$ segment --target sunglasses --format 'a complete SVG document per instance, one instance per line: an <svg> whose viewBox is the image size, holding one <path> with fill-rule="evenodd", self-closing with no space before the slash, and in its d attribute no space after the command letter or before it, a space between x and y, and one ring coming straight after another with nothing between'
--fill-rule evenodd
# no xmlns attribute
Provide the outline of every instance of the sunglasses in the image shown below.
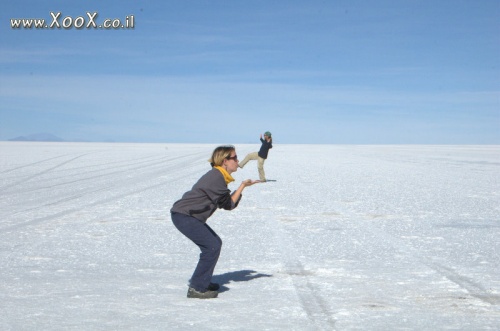
<svg viewBox="0 0 500 331"><path fill-rule="evenodd" d="M238 159L237 155L235 155L231 157L229 156L227 156L226 159L231 160L238 161Z"/></svg>

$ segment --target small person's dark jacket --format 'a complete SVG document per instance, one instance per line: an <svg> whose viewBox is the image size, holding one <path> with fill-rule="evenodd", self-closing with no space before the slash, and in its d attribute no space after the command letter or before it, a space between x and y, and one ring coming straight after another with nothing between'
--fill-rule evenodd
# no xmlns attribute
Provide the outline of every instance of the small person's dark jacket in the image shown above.
<svg viewBox="0 0 500 331"><path fill-rule="evenodd" d="M272 140L271 140L268 142L262 138L260 138L260 140L262 143L261 147L258 153L258 156L264 159L267 159L268 153L270 148L271 150L272 146Z"/></svg>

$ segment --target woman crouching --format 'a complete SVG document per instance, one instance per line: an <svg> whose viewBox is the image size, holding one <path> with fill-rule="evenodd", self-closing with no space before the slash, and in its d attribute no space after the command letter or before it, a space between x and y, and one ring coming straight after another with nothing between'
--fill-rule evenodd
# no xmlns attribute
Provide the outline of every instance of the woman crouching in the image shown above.
<svg viewBox="0 0 500 331"><path fill-rule="evenodd" d="M218 146L213 152L209 161L212 168L195 183L191 190L185 193L180 200L176 201L171 209L171 218L176 228L199 247L201 251L198 263L191 278L187 298L217 298L219 285L211 282L213 272L219 257L222 244L222 240L206 223L207 219L219 208L231 210L237 207L241 199L244 188L260 182L248 179L242 182L236 191L231 193L227 185L235 179L230 175L238 169L238 160L234 146Z"/></svg>

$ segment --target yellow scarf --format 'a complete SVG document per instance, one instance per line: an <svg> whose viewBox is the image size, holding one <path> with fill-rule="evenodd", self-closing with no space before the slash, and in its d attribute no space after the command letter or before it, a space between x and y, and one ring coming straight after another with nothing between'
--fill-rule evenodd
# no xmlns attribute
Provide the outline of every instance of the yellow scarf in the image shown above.
<svg viewBox="0 0 500 331"><path fill-rule="evenodd" d="M223 176L226 183L226 185L235 180L234 179L223 167L217 166L213 167L215 168L221 172Z"/></svg>

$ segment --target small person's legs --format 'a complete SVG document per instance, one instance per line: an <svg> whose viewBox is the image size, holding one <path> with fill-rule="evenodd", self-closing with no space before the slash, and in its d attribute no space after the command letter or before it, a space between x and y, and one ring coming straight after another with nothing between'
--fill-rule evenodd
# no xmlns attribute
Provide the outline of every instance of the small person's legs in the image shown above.
<svg viewBox="0 0 500 331"><path fill-rule="evenodd" d="M258 157L258 167L259 177L261 181L266 181L265 173L264 169L263 165L264 166L265 159Z"/></svg>
<svg viewBox="0 0 500 331"><path fill-rule="evenodd" d="M244 161L239 162L238 166L241 168L243 168L246 164L248 162L251 160L258 160L259 156L258 157L258 152L252 152L254 153L250 153L242 160Z"/></svg>

